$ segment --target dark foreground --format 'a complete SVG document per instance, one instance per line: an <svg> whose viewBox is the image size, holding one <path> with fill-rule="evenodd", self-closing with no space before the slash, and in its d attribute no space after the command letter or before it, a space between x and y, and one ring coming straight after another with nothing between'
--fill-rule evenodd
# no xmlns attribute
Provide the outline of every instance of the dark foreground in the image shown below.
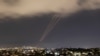
<svg viewBox="0 0 100 56"><path fill-rule="evenodd" d="M88 49L82 48L62 48L52 49L54 48L50 49L39 48L29 47L19 48L15 47L17 48L1 48L0 51L0 56L100 56L100 49L98 48L92 48Z"/></svg>

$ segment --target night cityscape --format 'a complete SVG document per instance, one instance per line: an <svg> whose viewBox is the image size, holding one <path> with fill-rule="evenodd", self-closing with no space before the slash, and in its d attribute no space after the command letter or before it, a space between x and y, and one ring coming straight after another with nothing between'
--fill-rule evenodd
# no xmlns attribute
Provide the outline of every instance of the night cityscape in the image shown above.
<svg viewBox="0 0 100 56"><path fill-rule="evenodd" d="M0 0L0 56L100 56L100 0Z"/></svg>
<svg viewBox="0 0 100 56"><path fill-rule="evenodd" d="M55 48L57 49L51 48L40 48L28 46L26 47L25 45L24 47L20 47L8 48L0 48L0 56L100 56L100 48L91 48L87 49L83 48Z"/></svg>

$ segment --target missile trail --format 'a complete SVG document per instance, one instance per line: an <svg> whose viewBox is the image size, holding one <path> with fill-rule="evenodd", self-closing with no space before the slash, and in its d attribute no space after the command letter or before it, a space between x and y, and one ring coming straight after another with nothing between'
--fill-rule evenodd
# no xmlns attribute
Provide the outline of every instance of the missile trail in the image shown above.
<svg viewBox="0 0 100 56"><path fill-rule="evenodd" d="M61 15L59 18L59 15L54 15L49 23L46 28L45 31L44 30L42 37L38 40L40 41L36 44L37 48L40 44L46 37L54 28L59 21L60 21L61 17Z"/></svg>
<svg viewBox="0 0 100 56"><path fill-rule="evenodd" d="M54 16L53 17L50 22L46 28L46 29L43 34L39 41L42 42L46 37L54 28L56 24L60 21L60 17L56 15Z"/></svg>

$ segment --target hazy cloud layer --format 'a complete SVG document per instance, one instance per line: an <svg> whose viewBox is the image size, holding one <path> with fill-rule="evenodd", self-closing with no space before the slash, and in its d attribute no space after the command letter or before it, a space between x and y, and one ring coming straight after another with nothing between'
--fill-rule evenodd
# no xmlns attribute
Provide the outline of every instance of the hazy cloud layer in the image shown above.
<svg viewBox="0 0 100 56"><path fill-rule="evenodd" d="M87 9L85 10L89 9L88 10L92 9L96 9L100 8L100 0L0 0L0 12L1 16L0 14L1 18L3 16L10 16L14 17L24 15L36 15L40 13L55 13L68 14L76 12L82 10L83 10Z"/></svg>

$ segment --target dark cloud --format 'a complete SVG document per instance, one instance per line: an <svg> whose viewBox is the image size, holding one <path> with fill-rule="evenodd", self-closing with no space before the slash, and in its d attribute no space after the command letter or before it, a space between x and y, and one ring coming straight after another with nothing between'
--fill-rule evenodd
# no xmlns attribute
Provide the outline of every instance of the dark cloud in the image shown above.
<svg viewBox="0 0 100 56"><path fill-rule="evenodd" d="M28 16L37 15L41 13L43 14L54 13L62 14L63 15L68 14L69 15L76 12L83 10L91 10L100 9L100 0L0 0L0 13L4 15L2 16L1 14L0 17L2 17L9 16L15 18L17 18L24 15L24 16ZM19 15L16 15L17 14Z"/></svg>

